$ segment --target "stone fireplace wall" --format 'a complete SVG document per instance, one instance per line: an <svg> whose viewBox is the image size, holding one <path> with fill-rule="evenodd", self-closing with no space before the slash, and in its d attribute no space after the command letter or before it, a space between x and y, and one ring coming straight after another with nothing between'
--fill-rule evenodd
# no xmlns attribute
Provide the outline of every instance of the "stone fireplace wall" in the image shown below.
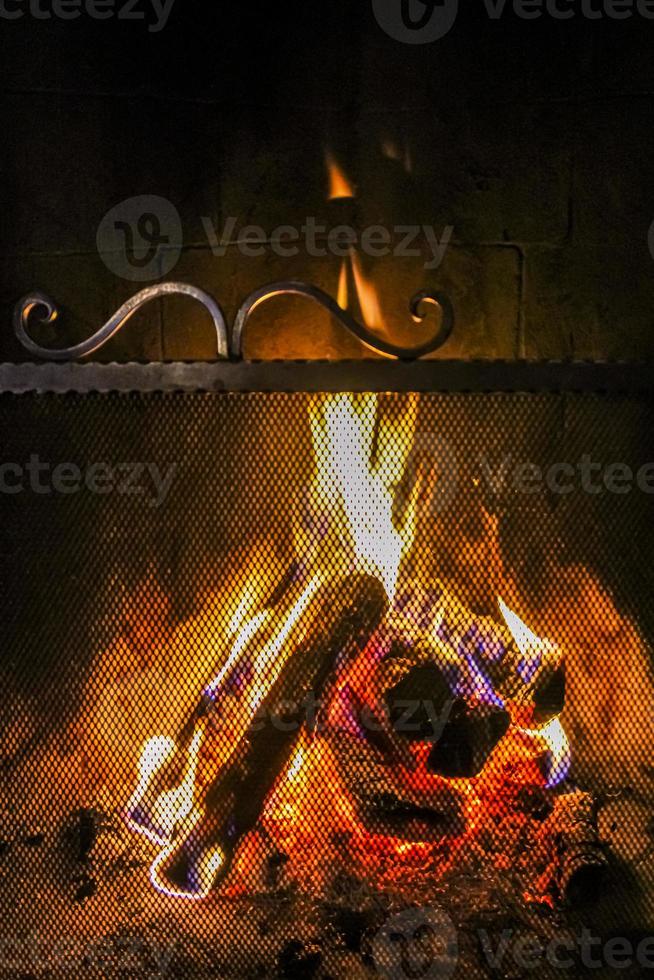
<svg viewBox="0 0 654 980"><path fill-rule="evenodd" d="M251 288L278 278L304 278L336 294L340 259L307 256L244 255L237 241L246 226L300 225L312 216L319 225L429 225L439 235L451 225L453 238L439 269L425 270L429 243L421 236L425 256L365 260L365 270L377 286L392 338L411 342L414 329L405 312L408 296L432 284L450 293L458 316L455 335L438 357L642 358L654 351L654 265L647 234L654 215L652 110L654 79L650 37L654 24L644 20L560 21L489 20L481 4L460 13L455 27L435 45L411 46L394 41L381 30L368 3L223 4L178 0L166 29L154 34L139 22L18 20L2 23L5 72L0 116L5 150L3 228L0 244L0 358L26 360L10 329L12 304L28 289L43 288L64 306L58 330L40 334L44 342L72 342L93 332L139 285L114 274L98 251L96 233L105 214L128 197L155 194L170 200L182 219L183 249L170 277L208 288L231 314ZM204 312L181 299L143 313L98 355L101 360L211 358L215 350ZM361 356L362 350L322 313L293 300L276 302L253 321L248 353L258 357ZM358 189L356 205L326 201L325 147L330 148ZM220 233L230 216L238 223L223 257L213 255L206 238L207 221Z"/></svg>

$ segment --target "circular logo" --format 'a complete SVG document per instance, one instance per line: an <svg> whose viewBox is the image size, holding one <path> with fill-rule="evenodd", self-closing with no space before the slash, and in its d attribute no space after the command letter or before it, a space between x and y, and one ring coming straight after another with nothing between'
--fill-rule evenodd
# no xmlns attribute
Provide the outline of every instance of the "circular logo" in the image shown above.
<svg viewBox="0 0 654 980"><path fill-rule="evenodd" d="M374 15L381 28L393 39L408 44L423 44L432 43L446 35L454 25L458 12L458 0L372 0Z"/></svg>
<svg viewBox="0 0 654 980"><path fill-rule="evenodd" d="M109 211L102 220L99 226L96 240L98 251L104 263L115 275L131 281L142 282L152 281L168 275L178 262L183 242L183 234L180 216L174 205L166 199L155 195L147 195L127 199Z"/></svg>
<svg viewBox="0 0 654 980"><path fill-rule="evenodd" d="M458 945L456 929L451 919L444 910L437 906L430 906L425 908L410 908L396 914L389 918L374 938L372 946L373 959L378 973L389 980L445 980L453 975L458 963Z"/></svg>

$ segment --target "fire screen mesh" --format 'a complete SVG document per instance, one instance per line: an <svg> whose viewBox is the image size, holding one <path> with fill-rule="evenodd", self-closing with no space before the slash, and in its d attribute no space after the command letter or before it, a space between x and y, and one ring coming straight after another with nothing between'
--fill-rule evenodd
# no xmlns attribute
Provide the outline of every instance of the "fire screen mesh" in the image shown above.
<svg viewBox="0 0 654 980"><path fill-rule="evenodd" d="M2 395L3 682L0 859L0 976L349 977L524 976L516 942L531 937L542 957L541 976L567 975L549 957L552 942L572 977L587 967L583 936L592 928L603 943L626 936L633 949L633 976L639 976L654 915L651 800L654 796L651 642L654 631L654 444L650 398L563 394L168 394ZM498 945L508 930L512 940L498 966Z"/></svg>

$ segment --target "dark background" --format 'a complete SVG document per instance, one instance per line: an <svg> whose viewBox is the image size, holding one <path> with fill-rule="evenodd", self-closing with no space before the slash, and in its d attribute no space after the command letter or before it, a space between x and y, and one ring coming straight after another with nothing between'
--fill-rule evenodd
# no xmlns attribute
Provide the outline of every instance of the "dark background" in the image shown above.
<svg viewBox="0 0 654 980"><path fill-rule="evenodd" d="M265 226L301 223L308 214L337 225L344 216L326 202L324 151L328 144L359 188L358 203L349 215L359 223L454 225L454 241L440 270L429 273L418 259L379 260L367 268L380 290L390 330L402 337L407 297L417 288L433 284L450 292L457 312L457 331L441 356L643 358L654 348L654 263L648 247L648 229L654 217L653 167L654 23L635 16L628 20L522 21L508 10L499 21L489 20L481 1L467 3L449 34L432 45L410 46L391 39L378 26L368 0L316 2L217 2L178 0L165 30L154 35L140 22L2 20L2 232L0 247L1 358L27 359L11 333L11 306L28 289L46 289L65 309L57 331L38 334L47 343L87 337L138 287L109 271L96 250L96 230L106 211L132 195L159 194L171 200L183 218L185 249L171 277L206 287L232 312L253 287L280 277L306 278L336 293L338 259L245 257L233 246L222 259L208 251L200 217L211 217L219 229L228 216ZM186 300L148 309L99 355L102 359L211 357L214 351L205 315ZM271 306L253 331L249 353L261 356L359 355L359 351L326 316L295 302ZM412 174L381 152L383 141L395 143L412 159Z"/></svg>

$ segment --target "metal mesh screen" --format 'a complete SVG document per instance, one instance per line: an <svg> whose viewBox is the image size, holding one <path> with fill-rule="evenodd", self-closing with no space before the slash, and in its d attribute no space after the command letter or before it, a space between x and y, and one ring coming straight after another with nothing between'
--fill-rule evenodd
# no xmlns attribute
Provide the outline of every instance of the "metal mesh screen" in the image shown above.
<svg viewBox="0 0 654 980"><path fill-rule="evenodd" d="M0 976L346 977L525 976L537 966L543 976L578 975L597 961L595 975L613 975L621 941L625 976L640 976L652 945L652 689L654 455L651 402L644 398L551 394L346 395L198 394L0 396L4 454L1 462L3 623L2 782L0 841Z"/></svg>

